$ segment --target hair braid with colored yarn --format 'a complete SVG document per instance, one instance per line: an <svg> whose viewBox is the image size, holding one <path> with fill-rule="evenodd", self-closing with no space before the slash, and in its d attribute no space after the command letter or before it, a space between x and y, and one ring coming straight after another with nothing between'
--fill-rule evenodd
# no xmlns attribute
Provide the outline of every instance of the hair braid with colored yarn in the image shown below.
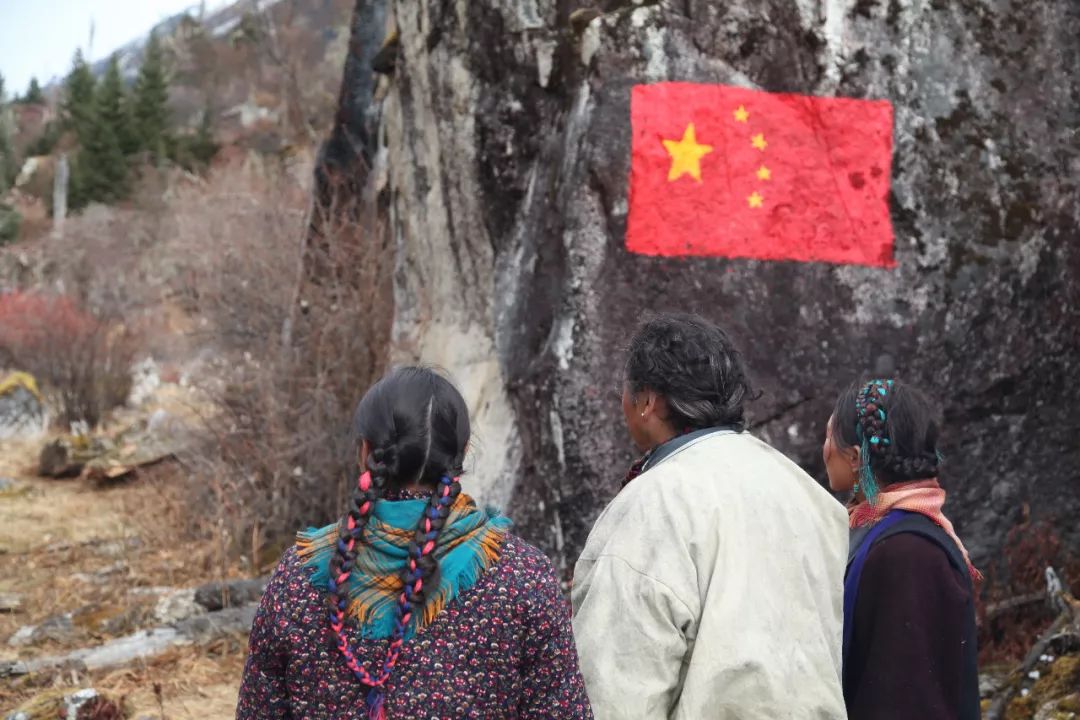
<svg viewBox="0 0 1080 720"><path fill-rule="evenodd" d="M401 368L380 381L365 395L357 409L357 428L361 437L374 447L368 456L367 471L361 474L349 511L341 521L337 551L331 560L327 608L337 647L355 677L368 688L367 703L369 720L384 720L385 685L400 657L406 632L416 612L423 612L428 597L439 585L439 567L434 555L440 534L462 489L458 480L469 436L468 413L463 399L447 380L424 368ZM402 573L394 626L383 663L372 673L361 666L345 632L346 597L350 576L355 564L357 542L364 542L363 531L372 516L375 504L389 491L410 482L434 486L408 549L408 561Z"/></svg>
<svg viewBox="0 0 1080 720"><path fill-rule="evenodd" d="M879 491L872 468L872 460L875 455L881 457L890 452L892 441L888 434L887 421L887 413L884 401L894 384L893 380L875 380L868 383L857 396L855 402L857 413L856 434L860 441L860 469L859 473L862 490L868 502L873 503Z"/></svg>
<svg viewBox="0 0 1080 720"><path fill-rule="evenodd" d="M836 431L840 441L860 448L860 467L856 490L861 489L868 502L873 503L880 491L879 483L887 484L937 476L941 460L937 447L938 425L928 398L915 388L891 379L876 379L851 387L840 396L834 415Z"/></svg>

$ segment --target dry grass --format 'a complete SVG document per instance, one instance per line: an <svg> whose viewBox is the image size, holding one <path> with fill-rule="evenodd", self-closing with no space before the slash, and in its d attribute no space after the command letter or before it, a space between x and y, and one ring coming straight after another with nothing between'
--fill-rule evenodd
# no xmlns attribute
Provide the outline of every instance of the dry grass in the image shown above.
<svg viewBox="0 0 1080 720"><path fill-rule="evenodd" d="M73 611L75 631L62 641L15 649L0 644L0 659L40 656L92 645L152 624L153 598L130 592L136 588L193 586L217 579L260 574L270 568L298 525L328 521L339 512L355 461L350 414L360 395L381 371L392 315L390 254L381 231L361 232L365 214L356 206L330 208L315 217L309 206L311 167L250 159L216 169L205 179L177 177L145 185L133 207L92 209L69 221L65 238L44 240L33 250L40 260L16 280L21 285L61 290L100 316L118 319L145 343L141 351L182 369L202 394L159 403L171 416L197 420L203 442L174 461L140 471L135 481L103 490L83 481L55 481L32 478L41 442L0 445L0 474L17 477L16 487L0 496L0 591L23 594L25 610L0 616L0 642L21 627ZM93 687L112 696L125 696L136 713L175 718L232 717L244 652L242 638L227 638L210 646L178 648L155 659L111 672L72 677L69 673L39 674L0 685L0 708L13 707L43 689ZM110 422L128 422L130 411L122 410Z"/></svg>
<svg viewBox="0 0 1080 720"><path fill-rule="evenodd" d="M27 476L40 442L0 443L0 471L17 477L15 490L0 496L0 514L6 519L0 526L0 591L22 594L25 609L14 614L0 614L0 638L6 639L19 628L67 612L74 612L74 633L62 642L49 641L19 649L0 646L0 656L29 658L99 644L107 639L156 624L152 617L156 596L132 593L135 588L194 586L216 578L243 576L245 568L231 562L212 542L183 541L187 513L182 486L176 481L183 469L175 463L156 466L133 483L102 489L80 480L43 480ZM127 696L129 705L144 715L161 713L153 687L159 685L166 718L231 718L244 655L244 638L224 638L207 646L176 648L159 657L116 670L79 675L68 671L36 674L0 684L0 708L12 708L50 688L72 690L90 686L113 697Z"/></svg>

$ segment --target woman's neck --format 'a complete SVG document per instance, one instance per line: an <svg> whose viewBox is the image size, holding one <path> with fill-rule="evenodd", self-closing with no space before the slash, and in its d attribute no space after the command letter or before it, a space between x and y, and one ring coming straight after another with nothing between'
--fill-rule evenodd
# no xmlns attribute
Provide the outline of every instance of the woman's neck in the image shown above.
<svg viewBox="0 0 1080 720"><path fill-rule="evenodd" d="M670 427L664 427L653 437L649 452L653 452L658 448L676 438L680 434Z"/></svg>

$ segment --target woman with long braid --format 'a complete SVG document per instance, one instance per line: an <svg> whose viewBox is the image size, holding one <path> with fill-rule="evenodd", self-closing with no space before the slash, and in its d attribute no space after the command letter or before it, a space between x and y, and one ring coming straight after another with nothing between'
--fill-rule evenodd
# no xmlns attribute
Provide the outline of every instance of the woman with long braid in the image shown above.
<svg viewBox="0 0 1080 720"><path fill-rule="evenodd" d="M939 426L928 398L919 390L890 378L855 384L840 395L828 425L823 451L830 485L834 491L854 494L849 507L851 539L844 591L843 688L849 719L919 718L923 720L977 720L980 716L978 684L974 586L979 577L951 523L942 512L946 494L937 481L941 459L938 450Z"/></svg>
<svg viewBox="0 0 1080 720"><path fill-rule="evenodd" d="M470 432L465 402L448 380L425 368L402 368L381 379L362 399L355 414L361 472L347 512L338 523L299 533L296 545L286 552L267 589L253 626L236 718L313 719L477 718L490 719L591 718L570 626L569 611L550 562L541 552L509 533L509 520L493 511L479 509L458 484Z"/></svg>

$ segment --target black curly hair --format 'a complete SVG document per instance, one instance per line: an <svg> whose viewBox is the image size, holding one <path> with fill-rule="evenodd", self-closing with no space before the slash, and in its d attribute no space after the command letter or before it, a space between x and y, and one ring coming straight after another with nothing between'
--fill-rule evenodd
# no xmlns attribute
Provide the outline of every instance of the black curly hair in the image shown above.
<svg viewBox="0 0 1080 720"><path fill-rule="evenodd" d="M741 431L746 428L745 403L753 392L739 352L730 338L722 329L700 316L689 314L667 314L650 319L641 325L630 343L625 366L625 377L632 395L648 389L664 397L669 411L668 422L678 430L691 430L722 426Z"/></svg>
<svg viewBox="0 0 1080 720"><path fill-rule="evenodd" d="M938 449L940 422L934 405L926 394L916 387L894 379L854 383L839 395L834 411L832 432L834 441L839 449L865 445L869 450L869 468L880 485L936 477L940 471L941 457Z"/></svg>

